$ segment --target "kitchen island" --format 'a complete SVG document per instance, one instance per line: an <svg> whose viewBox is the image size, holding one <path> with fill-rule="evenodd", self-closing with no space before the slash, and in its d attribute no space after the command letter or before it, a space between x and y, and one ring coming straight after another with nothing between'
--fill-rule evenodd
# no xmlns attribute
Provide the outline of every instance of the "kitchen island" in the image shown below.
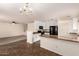
<svg viewBox="0 0 79 59"><path fill-rule="evenodd" d="M41 47L53 52L57 53L61 55L67 56L71 55L70 56L74 55L72 56L79 56L79 42L77 38L72 39L68 39L64 37L61 37L63 38L56 36L58 35L42 35L44 36L40 36L40 45Z"/></svg>
<svg viewBox="0 0 79 59"><path fill-rule="evenodd" d="M42 35L42 37L49 38L54 38L58 40L62 40L67 41L79 43L79 41L78 37L70 39L71 38L67 38L63 36L53 35Z"/></svg>

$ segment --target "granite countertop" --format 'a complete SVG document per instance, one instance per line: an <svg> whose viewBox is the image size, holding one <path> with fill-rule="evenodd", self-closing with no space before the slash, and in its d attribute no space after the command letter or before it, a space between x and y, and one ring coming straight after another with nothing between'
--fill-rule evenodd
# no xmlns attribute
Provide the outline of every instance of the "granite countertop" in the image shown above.
<svg viewBox="0 0 79 59"><path fill-rule="evenodd" d="M43 37L50 38L54 38L58 39L58 35L49 35L45 34L41 36Z"/></svg>
<svg viewBox="0 0 79 59"><path fill-rule="evenodd" d="M53 38L54 38L58 40L62 40L66 41L75 42L79 43L79 39L78 38L74 39L70 39L63 37L58 37L58 35L47 35L45 34L40 37Z"/></svg>
<svg viewBox="0 0 79 59"><path fill-rule="evenodd" d="M33 32L33 34L40 34L37 32Z"/></svg>

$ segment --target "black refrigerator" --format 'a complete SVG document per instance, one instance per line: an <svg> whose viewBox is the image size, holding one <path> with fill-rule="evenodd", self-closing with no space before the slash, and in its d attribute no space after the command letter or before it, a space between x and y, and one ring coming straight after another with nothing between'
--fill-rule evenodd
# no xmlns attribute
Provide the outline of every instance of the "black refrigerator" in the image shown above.
<svg viewBox="0 0 79 59"><path fill-rule="evenodd" d="M58 35L58 26L50 26L49 31L50 35Z"/></svg>

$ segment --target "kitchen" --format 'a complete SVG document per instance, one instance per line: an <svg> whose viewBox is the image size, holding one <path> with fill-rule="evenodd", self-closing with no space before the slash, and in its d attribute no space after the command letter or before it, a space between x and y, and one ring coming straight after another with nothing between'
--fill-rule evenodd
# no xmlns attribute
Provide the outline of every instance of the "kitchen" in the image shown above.
<svg viewBox="0 0 79 59"><path fill-rule="evenodd" d="M49 19L51 20L43 21L36 21L33 23L28 24L27 37L27 42L31 44L33 44L35 42L40 41L40 47L41 47L50 51L57 53L61 55L79 55L78 51L79 47L78 49L79 45L78 32L79 28L78 30L78 23L79 25L78 20L76 17L72 17L71 19L71 16L63 16L58 19L60 20L58 20L55 18ZM75 25L75 30L74 28ZM75 20L77 21L74 21Z"/></svg>

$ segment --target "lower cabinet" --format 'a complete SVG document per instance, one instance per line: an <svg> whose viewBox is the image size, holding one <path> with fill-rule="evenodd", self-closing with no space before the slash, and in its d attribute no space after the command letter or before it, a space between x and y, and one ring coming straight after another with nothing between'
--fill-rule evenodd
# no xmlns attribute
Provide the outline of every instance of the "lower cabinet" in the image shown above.
<svg viewBox="0 0 79 59"><path fill-rule="evenodd" d="M40 41L40 45L41 47L54 52L58 53L58 45L57 45L55 40L53 41L52 39L48 39L48 38L41 37Z"/></svg>
<svg viewBox="0 0 79 59"><path fill-rule="evenodd" d="M40 45L41 47L51 51L57 53L61 55L68 56L79 56L79 43L75 42L66 41L52 38L48 38L42 37L40 39Z"/></svg>
<svg viewBox="0 0 79 59"><path fill-rule="evenodd" d="M40 39L39 35L41 34L33 34L33 32L29 31L27 31L27 42L31 44L35 42L40 40Z"/></svg>
<svg viewBox="0 0 79 59"><path fill-rule="evenodd" d="M32 38L33 42L35 42L40 40L40 36L39 38L40 34L33 34L33 40Z"/></svg>

